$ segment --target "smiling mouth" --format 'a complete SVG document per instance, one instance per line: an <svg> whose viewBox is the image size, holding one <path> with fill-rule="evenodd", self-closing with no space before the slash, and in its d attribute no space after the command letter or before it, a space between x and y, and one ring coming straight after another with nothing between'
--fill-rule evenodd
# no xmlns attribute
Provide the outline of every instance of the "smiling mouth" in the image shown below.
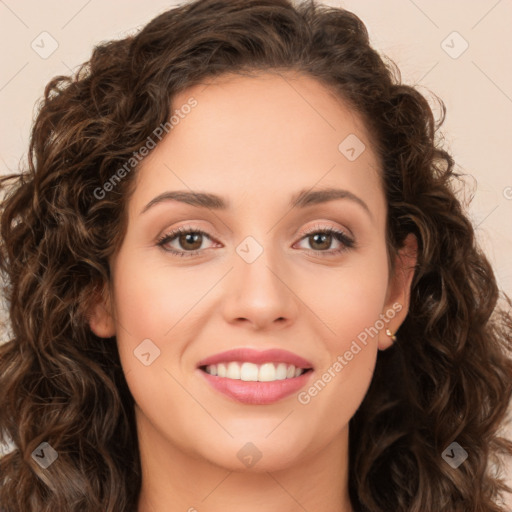
<svg viewBox="0 0 512 512"><path fill-rule="evenodd" d="M262 364L256 364L249 362L241 362L231 361L229 362L200 366L199 369L212 376L248 382L270 382L293 379L313 370L311 368L302 368L296 367L292 364L267 362Z"/></svg>

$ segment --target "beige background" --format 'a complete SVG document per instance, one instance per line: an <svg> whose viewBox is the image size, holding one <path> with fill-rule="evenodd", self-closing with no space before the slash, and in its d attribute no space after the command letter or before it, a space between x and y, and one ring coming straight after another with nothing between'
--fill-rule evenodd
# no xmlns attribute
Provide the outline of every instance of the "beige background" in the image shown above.
<svg viewBox="0 0 512 512"><path fill-rule="evenodd" d="M510 28L512 17L512 2L508 0L451 1L401 0L358 0L336 1L330 0L323 3L350 9L366 23L373 45L394 60L400 68L404 82L417 85L428 97L429 90L441 97L447 106L447 118L442 128L447 148L453 153L459 171L466 173L475 195L468 213L477 227L477 236L494 266L498 281L503 290L512 296L512 180L510 148L512 144L512 32ZM55 75L68 74L89 57L93 46L102 41L127 35L177 2L158 0L124 0L70 0L66 2L26 0L0 0L0 41L3 49L0 78L0 174L16 169L20 159L26 156L29 131L35 111L35 103L42 94L45 84Z"/></svg>

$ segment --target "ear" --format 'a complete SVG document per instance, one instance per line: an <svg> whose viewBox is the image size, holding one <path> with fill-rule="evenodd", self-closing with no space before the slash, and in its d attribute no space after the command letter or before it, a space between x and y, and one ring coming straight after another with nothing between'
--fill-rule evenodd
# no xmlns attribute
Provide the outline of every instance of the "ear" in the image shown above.
<svg viewBox="0 0 512 512"><path fill-rule="evenodd" d="M112 303L107 285L105 285L94 294L95 297L89 311L88 318L90 327L93 333L102 338L109 338L116 335L115 323L112 312Z"/></svg>
<svg viewBox="0 0 512 512"><path fill-rule="evenodd" d="M386 329L390 330L394 335L407 316L409 309L411 285L415 272L417 260L417 251L418 247L417 240L414 234L409 233L406 238L395 259L395 272L388 284L385 307L382 315L387 319L384 328L379 332L378 347L381 351L390 347L393 343L392 338L386 334Z"/></svg>

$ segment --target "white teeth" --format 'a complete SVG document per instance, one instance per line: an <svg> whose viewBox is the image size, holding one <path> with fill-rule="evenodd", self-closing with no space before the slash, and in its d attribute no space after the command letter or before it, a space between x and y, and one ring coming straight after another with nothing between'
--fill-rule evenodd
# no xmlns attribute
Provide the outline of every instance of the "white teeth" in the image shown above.
<svg viewBox="0 0 512 512"><path fill-rule="evenodd" d="M276 379L278 380L282 380L286 379L287 371L287 365L284 363L279 363L276 369Z"/></svg>
<svg viewBox="0 0 512 512"><path fill-rule="evenodd" d="M227 368L227 370L226 377L232 379L240 379L240 365L239 365L235 362L229 362Z"/></svg>
<svg viewBox="0 0 512 512"><path fill-rule="evenodd" d="M249 362L245 362L241 365L240 374L240 379L244 381L258 381L259 369L257 365Z"/></svg>
<svg viewBox="0 0 512 512"><path fill-rule="evenodd" d="M261 381L266 382L278 380L276 378L276 369L273 363L265 363L260 366L258 377L258 380Z"/></svg>
<svg viewBox="0 0 512 512"><path fill-rule="evenodd" d="M306 370L284 363L266 363L259 365L248 362L233 362L215 364L206 366L206 372L214 376L224 377L237 380L248 381L270 382L272 381L288 379L300 376Z"/></svg>
<svg viewBox="0 0 512 512"><path fill-rule="evenodd" d="M221 363L217 365L217 375L220 377L226 377L227 370L225 365ZM210 367L207 367L207 371L208 369Z"/></svg>

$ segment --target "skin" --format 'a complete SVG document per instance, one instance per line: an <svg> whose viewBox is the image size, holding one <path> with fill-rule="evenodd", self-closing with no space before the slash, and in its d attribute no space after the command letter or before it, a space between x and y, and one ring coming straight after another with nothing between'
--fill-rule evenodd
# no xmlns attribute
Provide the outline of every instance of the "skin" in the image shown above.
<svg viewBox="0 0 512 512"><path fill-rule="evenodd" d="M188 511L289 512L300 510L353 511L348 496L348 423L363 400L372 378L377 353L393 343L384 329L396 332L407 314L417 246L412 234L397 259L395 275L389 275L385 236L386 202L379 178L380 167L362 120L315 79L289 73L247 77L227 75L180 92L172 105L177 109L192 96L199 102L171 131L143 162L137 172L135 192L128 202L128 230L120 250L111 261L112 283L92 313L90 328L100 337L116 336L123 368L135 401L143 480L138 512ZM299 402L296 393L270 405L248 405L237 402L212 389L197 372L198 360L235 347L287 349L311 361L315 370L306 390L342 355L365 329L375 325L381 314L389 320L359 351L306 405ZM209 192L222 196L232 204L226 211L197 207L174 201L162 201L141 214L146 204L163 192L177 190ZM339 199L301 209L288 206L291 196L304 188L317 190L332 187L349 190L367 204L369 212L353 200ZM176 237L166 245L182 253L200 247L198 256L176 257L157 245L159 236L176 228L192 226L208 233L196 243ZM304 231L317 226L344 230L358 244L338 254L326 254L344 246L333 237L322 243ZM138 345L148 337L160 349L160 355L147 367L133 354ZM367 148L352 162L337 147L349 134L355 134ZM256 239L264 252L250 264L235 251L248 235ZM263 455L251 468L244 465L236 454L250 441Z"/></svg>

